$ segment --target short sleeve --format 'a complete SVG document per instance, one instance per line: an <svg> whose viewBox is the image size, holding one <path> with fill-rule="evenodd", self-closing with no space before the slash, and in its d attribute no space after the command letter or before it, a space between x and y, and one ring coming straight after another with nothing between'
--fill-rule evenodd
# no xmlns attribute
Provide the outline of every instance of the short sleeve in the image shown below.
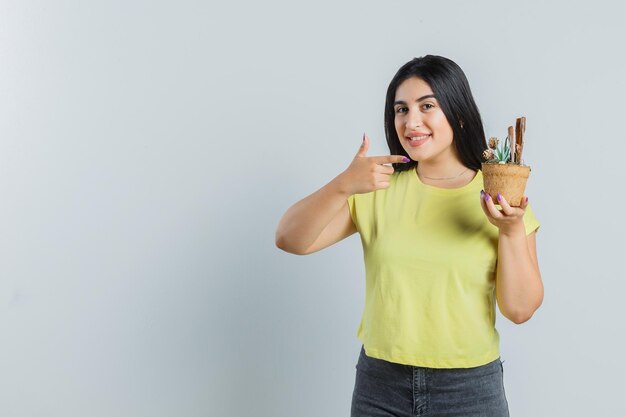
<svg viewBox="0 0 626 417"><path fill-rule="evenodd" d="M352 194L354 195L349 196L347 200L348 205L349 209L350 215L355 226L356 226L357 230L360 230L358 222L356 207L356 194Z"/></svg>
<svg viewBox="0 0 626 417"><path fill-rule="evenodd" d="M536 217L532 208L529 203L526 208L523 218L525 229L527 235L531 234L534 231L538 231L540 224Z"/></svg>

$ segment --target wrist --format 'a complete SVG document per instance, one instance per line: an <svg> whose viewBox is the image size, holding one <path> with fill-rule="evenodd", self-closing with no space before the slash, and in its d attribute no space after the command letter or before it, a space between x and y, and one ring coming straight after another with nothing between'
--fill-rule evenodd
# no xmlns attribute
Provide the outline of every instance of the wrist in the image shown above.
<svg viewBox="0 0 626 417"><path fill-rule="evenodd" d="M501 227L499 230L499 236L511 237L526 236L525 225L521 220L519 223L512 224L505 227Z"/></svg>
<svg viewBox="0 0 626 417"><path fill-rule="evenodd" d="M346 198L353 194L348 188L345 180L344 180L343 173L336 177L329 183L329 187L336 193L341 195Z"/></svg>

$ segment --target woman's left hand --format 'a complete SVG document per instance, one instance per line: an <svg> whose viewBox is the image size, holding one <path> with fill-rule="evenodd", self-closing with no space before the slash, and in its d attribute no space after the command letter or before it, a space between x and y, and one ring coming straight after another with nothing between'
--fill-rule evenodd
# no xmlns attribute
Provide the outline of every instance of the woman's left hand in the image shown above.
<svg viewBox="0 0 626 417"><path fill-rule="evenodd" d="M528 202L528 198L523 195L520 207L511 207L503 196L502 197L499 193L495 198L500 200L495 201L490 195L481 190L481 206L483 210L492 224L498 227L501 233L509 234L524 228L523 218ZM494 205L499 204L503 209L501 211Z"/></svg>

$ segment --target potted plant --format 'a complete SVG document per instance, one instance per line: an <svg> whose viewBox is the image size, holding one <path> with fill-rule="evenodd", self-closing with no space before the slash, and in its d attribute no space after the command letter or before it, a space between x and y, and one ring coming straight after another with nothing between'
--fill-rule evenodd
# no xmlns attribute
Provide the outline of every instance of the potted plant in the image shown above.
<svg viewBox="0 0 626 417"><path fill-rule="evenodd" d="M496 137L490 137L487 144L488 148L482 153L485 160L481 165L483 175L484 191L492 196L496 196L499 192L511 206L520 207L531 168L523 163L522 154L524 143L524 135L526 120L524 116L516 119L515 130L509 125L507 138L502 142Z"/></svg>

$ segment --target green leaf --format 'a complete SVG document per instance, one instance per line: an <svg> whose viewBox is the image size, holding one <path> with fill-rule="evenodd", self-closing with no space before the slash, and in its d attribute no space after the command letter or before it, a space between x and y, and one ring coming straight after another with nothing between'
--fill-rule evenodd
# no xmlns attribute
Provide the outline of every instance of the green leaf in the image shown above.
<svg viewBox="0 0 626 417"><path fill-rule="evenodd" d="M503 151L504 155L504 160L507 161L508 161L508 160L510 156L510 151L508 146L506 146L504 152Z"/></svg>

